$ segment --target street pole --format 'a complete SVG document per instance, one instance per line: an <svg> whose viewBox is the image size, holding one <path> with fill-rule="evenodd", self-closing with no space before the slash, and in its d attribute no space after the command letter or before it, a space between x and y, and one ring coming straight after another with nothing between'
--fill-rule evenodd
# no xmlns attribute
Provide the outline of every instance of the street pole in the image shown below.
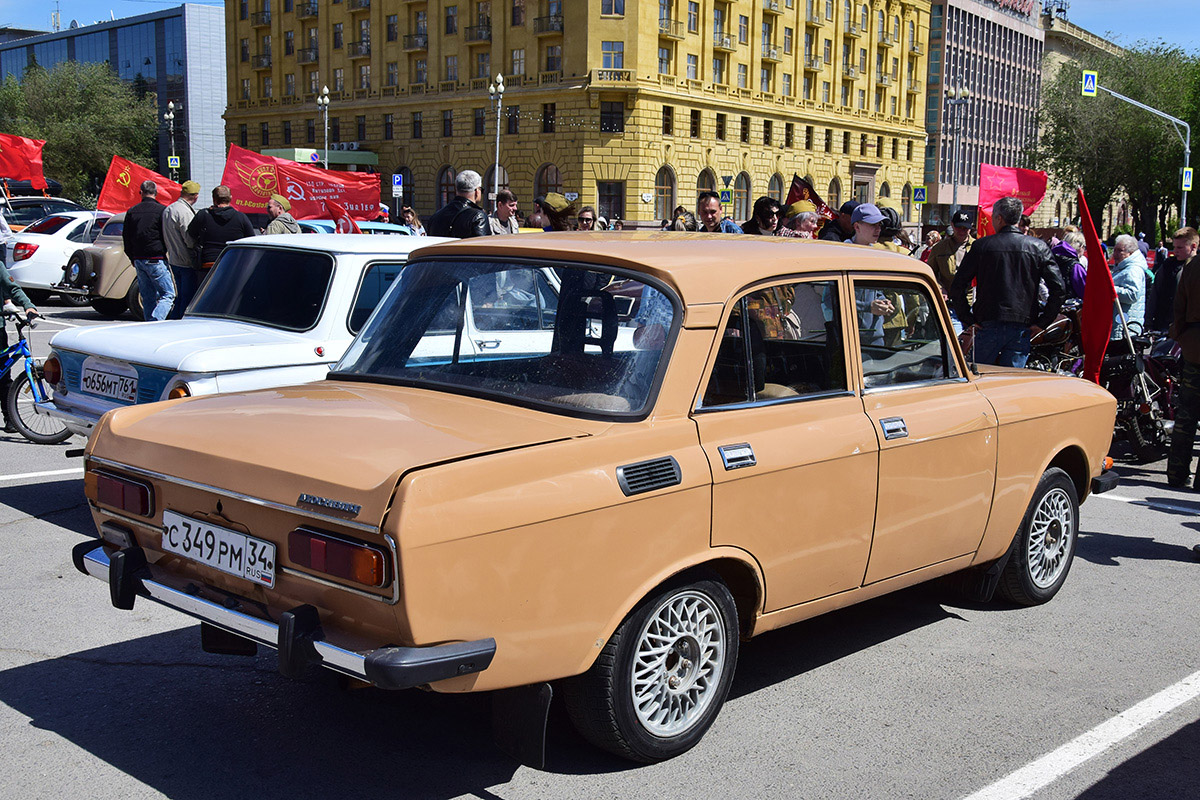
<svg viewBox="0 0 1200 800"><path fill-rule="evenodd" d="M174 111L175 105L173 101L169 101L168 106L168 110L164 115L164 120L167 121L169 128L170 150L170 163L174 163L175 158L174 121L175 115ZM178 176L177 168L171 167L170 170L172 180L177 180Z"/></svg>
<svg viewBox="0 0 1200 800"><path fill-rule="evenodd" d="M947 90L946 95L949 99L945 102L951 107L952 117L951 123L954 135L954 146L952 172L953 194L951 216L959 210L958 197L958 188L960 180L960 147L963 107L970 99L970 90L961 85L961 75L956 78L956 85Z"/></svg>
<svg viewBox="0 0 1200 800"><path fill-rule="evenodd" d="M493 212L498 201L499 171L499 161L502 101L505 87L502 73L498 73L494 82L489 87L489 95L496 103L496 120L495 159L493 173L494 178L493 197Z"/></svg>
<svg viewBox="0 0 1200 800"><path fill-rule="evenodd" d="M325 169L329 169L328 153L329 147L329 132L328 115L330 99L328 86L324 86L320 94L317 99L317 103L323 115L324 135L324 156L323 163Z"/></svg>

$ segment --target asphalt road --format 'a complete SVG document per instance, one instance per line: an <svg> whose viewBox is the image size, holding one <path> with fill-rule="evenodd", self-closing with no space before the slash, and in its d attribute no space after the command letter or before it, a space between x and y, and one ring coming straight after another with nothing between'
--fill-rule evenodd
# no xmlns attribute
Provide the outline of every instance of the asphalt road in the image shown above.
<svg viewBox="0 0 1200 800"><path fill-rule="evenodd" d="M1200 567L1189 548L1200 539L1200 495L1167 489L1161 465L1120 465L1122 487L1085 503L1077 557L1064 589L1051 604L1033 609L963 603L937 584L919 587L760 637L744 645L729 702L705 740L684 756L663 764L639 768L594 750L575 734L559 708L552 713L549 768L539 772L516 764L491 745L487 697L340 689L332 679L297 683L278 676L271 650L252 658L211 656L200 651L197 625L178 613L141 600L132 613L112 609L105 585L74 572L69 549L91 531L78 473L19 476L81 468L63 453L82 441L42 447L0 434L0 798L182 798L304 797L443 798L1018 798L1186 798L1200 795L1200 687L1198 641L1200 617L1195 600ZM99 323L92 311L45 308L61 324ZM47 323L35 332L37 350L60 325ZM1150 697L1152 712L1136 713Z"/></svg>

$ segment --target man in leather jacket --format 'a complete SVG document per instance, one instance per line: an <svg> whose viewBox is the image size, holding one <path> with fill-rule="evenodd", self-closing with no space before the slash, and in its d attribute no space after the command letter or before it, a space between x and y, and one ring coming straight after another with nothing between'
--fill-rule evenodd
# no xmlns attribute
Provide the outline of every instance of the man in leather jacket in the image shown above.
<svg viewBox="0 0 1200 800"><path fill-rule="evenodd" d="M482 178L476 171L465 170L457 174L455 181L456 197L425 221L425 229L428 235L467 238L490 235L491 232L487 214L478 204L482 199Z"/></svg>
<svg viewBox="0 0 1200 800"><path fill-rule="evenodd" d="M1065 299L1065 288L1048 246L1038 238L1022 234L1018 227L1023 209L1021 201L1014 197L1003 197L995 203L992 210L997 233L976 240L955 272L950 294L956 312L964 327L974 328L974 362L1024 368L1030 349L1030 336L1054 321ZM1044 307L1039 306L1039 281L1044 281L1048 290L1048 298ZM973 307L968 301L967 294L973 279L976 283L976 299Z"/></svg>

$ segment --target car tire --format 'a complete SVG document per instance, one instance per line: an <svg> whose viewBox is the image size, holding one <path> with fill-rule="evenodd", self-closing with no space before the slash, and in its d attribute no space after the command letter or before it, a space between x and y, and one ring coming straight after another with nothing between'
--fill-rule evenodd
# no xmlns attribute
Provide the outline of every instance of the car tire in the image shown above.
<svg viewBox="0 0 1200 800"><path fill-rule="evenodd" d="M58 297L61 303L66 306L76 308L88 306L90 301L86 295L66 294L59 294Z"/></svg>
<svg viewBox="0 0 1200 800"><path fill-rule="evenodd" d="M1003 597L1014 603L1029 606L1045 603L1054 597L1064 583L1073 560L1078 534L1078 496L1074 483L1062 469L1053 466L1042 475L1023 520L1008 561L1001 575L998 590Z"/></svg>
<svg viewBox="0 0 1200 800"><path fill-rule="evenodd" d="M115 320L119 318L128 311L128 304L125 298L113 299L115 298L89 298L89 304L99 315L108 320Z"/></svg>
<svg viewBox="0 0 1200 800"><path fill-rule="evenodd" d="M46 304L51 294L50 291L34 289L25 289L24 292L27 297L34 306L40 306Z"/></svg>
<svg viewBox="0 0 1200 800"><path fill-rule="evenodd" d="M72 434L60 420L37 414L33 408L34 396L28 375L22 370L12 381L7 396L4 398L6 417L22 436L37 444L55 444L63 442Z"/></svg>
<svg viewBox="0 0 1200 800"><path fill-rule="evenodd" d="M622 757L644 763L658 762L681 754L697 744L715 720L729 692L738 655L739 631L736 604L724 582L707 578L668 585L638 605L611 636L590 671L563 682L565 705L575 727L590 743Z"/></svg>
<svg viewBox="0 0 1200 800"><path fill-rule="evenodd" d="M125 304L128 310L136 320L145 320L138 281L136 279L131 285L126 295Z"/></svg>

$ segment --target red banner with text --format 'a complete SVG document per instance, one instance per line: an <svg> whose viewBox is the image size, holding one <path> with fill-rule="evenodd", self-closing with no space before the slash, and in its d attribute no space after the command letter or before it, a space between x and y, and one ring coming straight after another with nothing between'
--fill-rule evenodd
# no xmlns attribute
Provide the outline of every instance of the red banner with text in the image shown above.
<svg viewBox="0 0 1200 800"><path fill-rule="evenodd" d="M290 200L292 216L297 219L327 219L326 201L332 201L344 208L355 220L372 220L378 215L380 202L380 174L334 171L264 155L231 144L222 182L232 190L233 206L246 213L265 213L267 202L272 194L280 194Z"/></svg>
<svg viewBox="0 0 1200 800"><path fill-rule="evenodd" d="M46 190L47 186L43 171L43 149L46 141L9 134L0 134L0 178L16 181L28 180L34 189Z"/></svg>
<svg viewBox="0 0 1200 800"><path fill-rule="evenodd" d="M146 180L152 180L158 187L157 201L164 205L168 205L178 199L181 193L181 185L149 169L118 156L113 156L101 191L97 203L97 209L114 213L123 213L141 201L140 186Z"/></svg>
<svg viewBox="0 0 1200 800"><path fill-rule="evenodd" d="M1044 198L1047 186L1047 176L1045 172L1025 169L1004 167L988 164L980 164L980 184L977 221L978 235L982 236L994 233L991 218L992 207L997 200L1007 196L1017 197L1022 202L1024 215L1032 215Z"/></svg>

